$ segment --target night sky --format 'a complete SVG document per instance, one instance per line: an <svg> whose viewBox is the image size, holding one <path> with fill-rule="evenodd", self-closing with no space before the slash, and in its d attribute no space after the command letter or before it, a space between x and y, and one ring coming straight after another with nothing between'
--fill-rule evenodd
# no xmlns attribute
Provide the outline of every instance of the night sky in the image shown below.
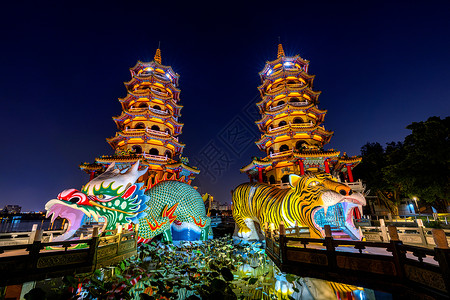
<svg viewBox="0 0 450 300"><path fill-rule="evenodd" d="M115 135L116 127L111 118L122 113L118 98L127 95L123 83L131 78L129 70L138 60L151 61L160 40L163 65L170 65L180 75L183 133L180 138L186 145L184 154L203 171L194 182L202 193L209 192L220 202L229 202L231 189L248 178L238 170L251 161L251 156L263 156L254 143L259 135L255 123L258 117L254 114L258 97L259 73L267 60L275 60L279 36L287 56L297 54L310 61L309 73L316 75L314 90L322 91L319 108L328 110L324 126L335 133L328 147L356 156L365 143L400 141L410 132L404 128L413 121L425 121L430 116L449 116L450 74L450 1L418 1L398 1L331 1L287 2L212 1L201 5L191 1L176 2L156 1L135 2L129 1L89 2L65 1L52 5L44 5L40 2L9 1L0 7L0 100L2 104L3 130L0 152L1 165L0 208L7 204L19 204L26 211L43 209L45 203L67 187L80 189L89 177L77 167L81 162L93 162L96 156L114 153L105 138Z"/></svg>

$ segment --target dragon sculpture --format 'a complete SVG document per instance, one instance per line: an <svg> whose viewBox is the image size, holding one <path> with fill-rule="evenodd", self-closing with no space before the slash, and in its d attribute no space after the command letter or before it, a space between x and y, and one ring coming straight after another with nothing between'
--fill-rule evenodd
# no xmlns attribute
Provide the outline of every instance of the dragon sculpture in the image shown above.
<svg viewBox="0 0 450 300"><path fill-rule="evenodd" d="M331 207L340 204L343 211L341 229L352 238L360 240L362 236L353 224L353 209L359 209L362 215L362 206L367 204L363 195L357 192L353 192L347 185L339 182L327 173L310 173L303 176L292 174L289 177L290 189L281 189L262 183L245 183L238 186L233 193L233 216L239 229L238 236L247 239L258 239L257 231L254 222L261 224L272 223L277 229L282 220L289 227L294 227L296 223L300 226L309 226L311 238L320 238L324 236L324 230L318 223L318 215L326 216Z"/></svg>
<svg viewBox="0 0 450 300"><path fill-rule="evenodd" d="M69 225L67 231L56 240L64 240L72 238L80 227L85 223L87 218L92 218L98 222L104 222L100 232L115 229L118 224L123 225L133 223L138 225L139 242L146 242L161 233L166 241L172 241L172 231L177 232L178 239L198 239L205 240L211 235L210 220L206 213L202 197L194 188L184 182L176 181L174 177L169 179L165 177L144 191L142 183L136 183L137 179L147 172L147 168L139 171L139 161L124 172L116 168L113 162L106 171L86 184L81 191L71 189L61 192L56 199L51 200L46 203L47 216L51 216L53 222L58 216L67 219ZM187 235L182 233L188 231Z"/></svg>

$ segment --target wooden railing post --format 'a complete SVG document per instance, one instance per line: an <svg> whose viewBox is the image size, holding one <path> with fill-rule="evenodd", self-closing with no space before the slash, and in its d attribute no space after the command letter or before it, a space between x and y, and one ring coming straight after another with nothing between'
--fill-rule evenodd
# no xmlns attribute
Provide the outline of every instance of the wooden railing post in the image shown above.
<svg viewBox="0 0 450 300"><path fill-rule="evenodd" d="M402 251L401 246L402 246L402 242L399 238L396 226L390 225L388 227L389 236L392 249L392 253L396 270L397 270L397 275L401 278L405 277L404 276L404 271L403 269L404 259L407 255Z"/></svg>
<svg viewBox="0 0 450 300"><path fill-rule="evenodd" d="M450 292L450 249L445 233L442 229L432 229L433 238L436 244L435 251L435 259L438 261L446 287L447 291Z"/></svg>
<svg viewBox="0 0 450 300"><path fill-rule="evenodd" d="M283 221L281 221L279 225L279 237L280 255L280 263L283 264L284 259L285 261L287 251L286 234L285 225Z"/></svg>
<svg viewBox="0 0 450 300"><path fill-rule="evenodd" d="M330 268L335 269L337 265L336 260L336 256L334 242L332 235L331 226L329 225L325 225L324 228L325 234L324 243L324 247L325 245L327 251L328 263Z"/></svg>
<svg viewBox="0 0 450 300"><path fill-rule="evenodd" d="M27 249L29 252L29 266L30 270L32 270L36 268L39 255L41 248L41 241L43 233L43 229L37 229L35 232L34 239L33 243L29 245Z"/></svg>
<svg viewBox="0 0 450 300"><path fill-rule="evenodd" d="M94 227L93 235L90 241L89 249L89 253L88 256L92 266L92 271L95 271L97 267L97 253L99 245L98 228Z"/></svg>

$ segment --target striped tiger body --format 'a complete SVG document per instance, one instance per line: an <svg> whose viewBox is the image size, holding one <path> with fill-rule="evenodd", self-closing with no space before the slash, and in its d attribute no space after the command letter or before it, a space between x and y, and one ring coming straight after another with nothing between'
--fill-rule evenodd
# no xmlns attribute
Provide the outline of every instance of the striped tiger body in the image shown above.
<svg viewBox="0 0 450 300"><path fill-rule="evenodd" d="M254 226L253 221L263 225L265 222L272 223L277 227L283 220L287 227L293 227L297 221L299 226L307 226L310 230L311 237L319 238L323 236L323 229L318 226L314 221L314 215L319 209L323 207L326 213L327 208L340 202L344 202L351 203L351 206L365 205L365 199L361 194L355 193L346 185L338 182L327 173L311 173L304 176L299 176L292 173L289 177L290 189L281 189L262 183L245 183L238 186L233 193L233 216L238 227L239 227L238 236L246 239L255 237Z"/></svg>

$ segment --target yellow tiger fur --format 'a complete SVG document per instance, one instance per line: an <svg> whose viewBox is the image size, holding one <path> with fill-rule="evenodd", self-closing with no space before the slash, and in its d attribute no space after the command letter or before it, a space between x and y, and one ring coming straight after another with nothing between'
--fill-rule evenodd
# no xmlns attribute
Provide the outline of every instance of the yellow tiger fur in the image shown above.
<svg viewBox="0 0 450 300"><path fill-rule="evenodd" d="M351 194L351 190L347 185L337 182L333 177L326 173L316 173L303 176L292 174L288 177L291 188L285 189L276 188L263 183L245 183L238 186L234 191L232 196L233 202L233 216L239 228L238 236L245 238L249 238L252 231L247 224L253 221L263 225L266 222L273 223L276 229L283 220L287 227L293 227L297 220L299 226L305 226L309 227L312 238L321 238L322 234L321 229L316 227L312 219L312 212L317 208L324 205L324 201L334 201L333 196L340 197Z"/></svg>

